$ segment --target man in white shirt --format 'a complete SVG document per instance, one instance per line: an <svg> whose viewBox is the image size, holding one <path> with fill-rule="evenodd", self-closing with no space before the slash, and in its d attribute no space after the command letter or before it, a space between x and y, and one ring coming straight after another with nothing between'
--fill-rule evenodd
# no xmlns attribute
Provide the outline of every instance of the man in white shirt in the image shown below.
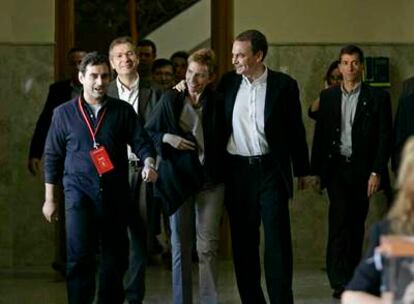
<svg viewBox="0 0 414 304"><path fill-rule="evenodd" d="M268 294L271 303L293 304L292 281L292 253L288 202L293 193L292 168L294 174L298 179L298 186L301 190L305 185L305 177L309 172L308 151L303 123L297 82L288 75L270 70L263 63L268 48L266 37L257 30L248 30L238 35L233 44L233 64L236 70L223 76L217 89L224 94L225 127L224 131L228 139L227 150L226 199L225 203L229 214L233 251L234 265L238 287L242 303L252 303L259 304L266 303L261 286L259 245L260 241L260 223L263 223L265 240L264 267Z"/></svg>
<svg viewBox="0 0 414 304"><path fill-rule="evenodd" d="M147 230L152 231L152 224L151 219L148 224L147 215L152 213L147 210L147 206L150 205L147 201L148 195L152 188L142 185L140 176L141 166L139 159L128 149L128 156L130 167L130 178L131 198L136 208L136 221L129 224L130 248L130 257L129 268L126 275L125 286L126 297L129 303L141 303L144 297L145 289L144 274L145 276L146 246ZM111 66L117 73L116 79L111 82L108 88L108 95L125 101L132 105L135 111L141 119L143 123L148 119L153 108L160 97L160 92L152 88L141 84L140 78L137 69L139 61L134 44L130 37L120 37L113 40L109 48L109 54ZM146 215L140 214L140 209L145 209ZM139 202L141 197L145 197L141 203ZM144 221L149 225L144 226ZM151 232L148 238L153 236ZM145 192L145 196L141 191Z"/></svg>

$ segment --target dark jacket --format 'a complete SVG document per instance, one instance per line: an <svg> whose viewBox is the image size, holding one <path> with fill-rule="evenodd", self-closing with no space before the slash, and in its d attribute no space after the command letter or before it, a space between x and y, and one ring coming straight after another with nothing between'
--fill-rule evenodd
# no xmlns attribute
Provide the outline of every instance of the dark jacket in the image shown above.
<svg viewBox="0 0 414 304"><path fill-rule="evenodd" d="M401 152L404 145L406 141L410 136L414 135L414 93L410 94L410 95L402 97L399 102L398 107L395 118L394 131L393 157L392 162L393 171L397 172L400 162Z"/></svg>
<svg viewBox="0 0 414 304"><path fill-rule="evenodd" d="M141 81L139 81L138 101L139 99L138 114L142 117L144 124L148 120L155 106L161 97L162 93L161 91L151 86L146 85ZM119 99L119 95L117 86L116 79L109 84L107 95L111 97Z"/></svg>
<svg viewBox="0 0 414 304"><path fill-rule="evenodd" d="M50 85L48 95L42 111L37 121L33 136L31 140L29 154L29 158L42 158L43 153L47 134L49 129L54 109L58 106L71 99L72 89L71 80L65 80L54 83Z"/></svg>
<svg viewBox="0 0 414 304"><path fill-rule="evenodd" d="M373 258L374 256L375 248L380 245L380 238L382 235L386 235L390 233L390 224L388 220L384 220L374 224L371 228L369 238L369 244L365 256L355 270L354 275L351 280L346 287L347 290L359 291L363 291L373 295L380 296L380 290L382 275L380 271L376 269Z"/></svg>
<svg viewBox="0 0 414 304"><path fill-rule="evenodd" d="M298 87L296 81L289 76L282 73L273 71L269 69L268 74L265 104L265 131L266 139L269 145L270 152L277 165L277 172L283 180L285 189L290 196L293 196L292 167L294 176L305 176L309 174L309 158L304 126L302 119L302 114ZM224 93L224 102L225 124L223 131L227 142L230 137L232 132L232 122L234 105L237 93L243 77L234 72L230 72L223 76L218 86L218 91Z"/></svg>
<svg viewBox="0 0 414 304"><path fill-rule="evenodd" d="M185 100L185 93L180 93L174 90L166 91L154 111L146 125L147 130L154 142L157 152L161 157L161 161L159 167L159 178L156 183L156 194L161 198L168 213L171 214L190 196L198 192L205 182L216 184L223 181L223 165L224 149L225 143L223 133L223 112L222 108L223 104L219 94L206 88L201 97L202 108L202 121L204 140L204 165L199 162L197 151L184 150L178 150L172 147L168 144L162 142L163 135L168 133L180 136L191 140L192 135L184 132L179 125L179 121Z"/></svg>
<svg viewBox="0 0 414 304"><path fill-rule="evenodd" d="M363 181L367 181L372 171L381 174L381 181L388 181L388 173L387 164L390 156L392 131L392 116L390 98L389 94L383 90L362 84L352 128L352 153L351 160L355 165L354 178ZM342 119L341 108L342 92L340 86L335 86L322 91L320 97L320 107L315 129L313 142L311 162L313 174L320 176L323 187L329 177L329 171L335 158L340 152L341 121Z"/></svg>

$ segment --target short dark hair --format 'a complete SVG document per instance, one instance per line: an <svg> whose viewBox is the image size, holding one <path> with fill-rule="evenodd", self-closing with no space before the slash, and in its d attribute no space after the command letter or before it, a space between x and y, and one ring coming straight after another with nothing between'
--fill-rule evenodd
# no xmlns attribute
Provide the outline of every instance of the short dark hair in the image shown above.
<svg viewBox="0 0 414 304"><path fill-rule="evenodd" d="M342 55L346 54L349 55L357 54L361 63L364 63L364 55L362 49L357 46L353 45L345 45L340 51L338 60L341 61Z"/></svg>
<svg viewBox="0 0 414 304"><path fill-rule="evenodd" d="M87 53L85 57L82 60L79 67L79 70L84 76L88 65L93 65L91 66L106 64L109 70L110 66L109 60L107 55L95 51L93 52Z"/></svg>
<svg viewBox="0 0 414 304"><path fill-rule="evenodd" d="M156 69L161 68L167 66L171 66L174 73L174 71L175 71L173 63L169 60L164 58L159 58L154 61L152 65L152 72L154 73Z"/></svg>
<svg viewBox="0 0 414 304"><path fill-rule="evenodd" d="M139 41L138 40L137 47L148 46L150 46L152 49L154 55L156 56L157 52L156 46L154 42L148 39L144 39Z"/></svg>
<svg viewBox="0 0 414 304"><path fill-rule="evenodd" d="M123 36L121 37L115 38L111 43L109 47L109 55L111 55L111 52L116 45L123 44L127 44L127 43L132 45L133 47L134 45L132 38L128 36Z"/></svg>
<svg viewBox="0 0 414 304"><path fill-rule="evenodd" d="M84 53L88 52L84 49L79 47L73 47L68 51L67 56L69 57L72 53L81 52L86 52Z"/></svg>
<svg viewBox="0 0 414 304"><path fill-rule="evenodd" d="M171 62L174 58L181 58L187 61L187 60L189 56L188 52L184 51L178 51L174 53L173 53L170 58Z"/></svg>
<svg viewBox="0 0 414 304"><path fill-rule="evenodd" d="M235 39L235 41L250 41L252 48L252 50L253 54L257 54L257 52L262 51L263 55L262 61L263 60L264 60L268 50L268 45L267 40L264 34L257 30L252 29L243 32L238 35Z"/></svg>

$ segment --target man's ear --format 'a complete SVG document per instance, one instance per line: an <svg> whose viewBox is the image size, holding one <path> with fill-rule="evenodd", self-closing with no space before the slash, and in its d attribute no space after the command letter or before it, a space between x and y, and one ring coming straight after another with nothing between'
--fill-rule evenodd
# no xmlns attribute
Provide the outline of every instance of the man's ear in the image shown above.
<svg viewBox="0 0 414 304"><path fill-rule="evenodd" d="M83 76L82 72L79 71L78 74L78 78L80 83L83 84L84 78L84 74Z"/></svg>
<svg viewBox="0 0 414 304"><path fill-rule="evenodd" d="M258 62L262 62L263 60L263 51L259 50L261 51L258 51L255 55L257 59Z"/></svg>

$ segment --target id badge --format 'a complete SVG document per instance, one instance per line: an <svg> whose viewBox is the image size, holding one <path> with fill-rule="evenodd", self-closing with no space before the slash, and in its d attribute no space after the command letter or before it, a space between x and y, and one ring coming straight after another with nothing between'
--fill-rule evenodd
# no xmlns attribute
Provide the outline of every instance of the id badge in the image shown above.
<svg viewBox="0 0 414 304"><path fill-rule="evenodd" d="M101 147L91 150L90 153L91 157L94 164L99 174L100 175L101 175L112 170L114 167L104 146L99 146Z"/></svg>

